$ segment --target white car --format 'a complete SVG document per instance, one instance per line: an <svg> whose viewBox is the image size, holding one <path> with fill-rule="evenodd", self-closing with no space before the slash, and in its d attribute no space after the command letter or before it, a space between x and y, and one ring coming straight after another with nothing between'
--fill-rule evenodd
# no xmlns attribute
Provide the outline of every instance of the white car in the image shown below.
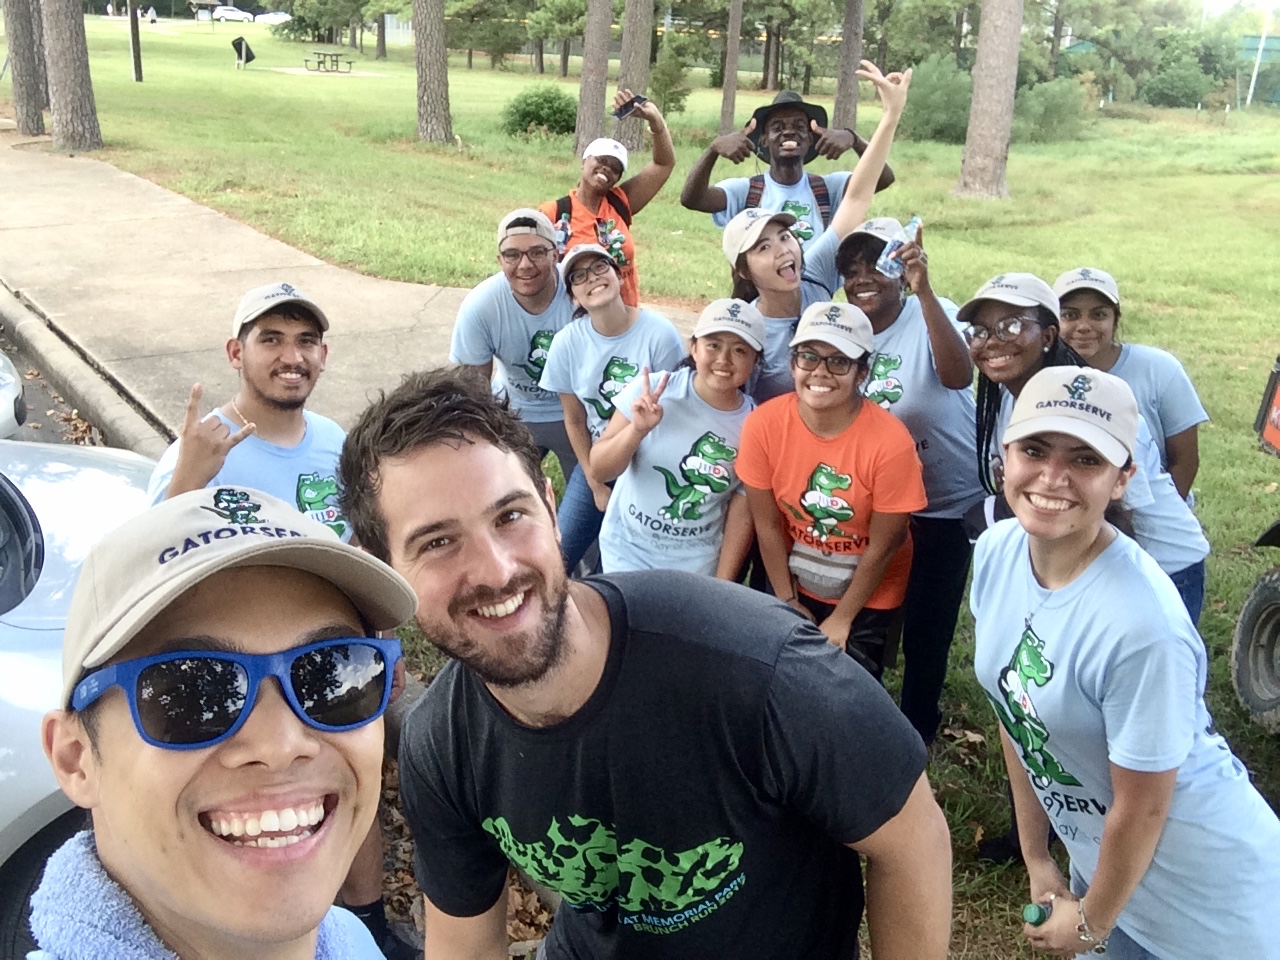
<svg viewBox="0 0 1280 960"><path fill-rule="evenodd" d="M215 6L211 17L216 21L221 22L231 21L250 22L254 21L253 15L234 6L228 5Z"/></svg>
<svg viewBox="0 0 1280 960"><path fill-rule="evenodd" d="M12 437L26 420L27 410L23 395L23 382L12 362L4 354L0 352L0 438Z"/></svg>
<svg viewBox="0 0 1280 960"><path fill-rule="evenodd" d="M146 487L155 462L124 450L0 439L0 960L23 958L35 947L28 933L29 900L49 855L87 821L84 812L72 806L57 784L41 747L40 724L44 712L58 705L61 687L61 645L72 589L87 552L105 533L147 508Z"/></svg>
<svg viewBox="0 0 1280 960"><path fill-rule="evenodd" d="M271 25L276 25L288 22L293 19L290 14L280 11L270 12L259 14L254 17L255 22Z"/></svg>

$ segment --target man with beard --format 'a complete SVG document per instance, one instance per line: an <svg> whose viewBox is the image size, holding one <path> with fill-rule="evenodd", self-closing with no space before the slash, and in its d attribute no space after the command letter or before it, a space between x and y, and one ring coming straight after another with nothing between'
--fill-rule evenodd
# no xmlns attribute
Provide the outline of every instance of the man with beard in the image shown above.
<svg viewBox="0 0 1280 960"><path fill-rule="evenodd" d="M859 854L866 856L868 927L876 960L942 960L949 940L951 858L947 825L928 787L923 744L879 685L793 609L738 585L666 571L645 571L568 581L561 561L552 491L529 431L475 378L453 369L413 375L366 410L345 444L340 468L344 507L363 546L407 578L419 598L418 625L429 640L452 657L405 723L400 760L402 802L415 838L415 868L425 899L427 957L499 958L507 956L505 876L512 862L564 900L539 956L552 960L628 957L855 958L864 900Z"/></svg>
<svg viewBox="0 0 1280 960"><path fill-rule="evenodd" d="M682 189L681 204L688 209L710 213L715 224L723 229L743 209L758 207L792 214L797 220L792 230L805 247L822 235L844 191L850 172L838 171L823 175L805 173L805 165L820 156L834 161L852 148L860 158L869 143L851 130L827 127L827 112L822 106L805 102L799 94L785 89L769 104L756 109L745 127L716 137L690 170ZM735 177L710 185L711 170L721 156L737 165L753 154L768 163L768 171L749 177ZM875 188L882 191L894 182L894 173L886 163Z"/></svg>
<svg viewBox="0 0 1280 960"><path fill-rule="evenodd" d="M239 372L240 388L230 400L202 419L199 413L202 386L196 383L191 391L180 436L163 454L150 480L149 495L153 504L188 491L211 486L254 486L296 506L299 511L327 525L346 541L351 540L351 528L337 506L336 467L345 433L336 422L305 409L305 404L326 364L328 346L322 341L330 322L317 304L289 283L276 283L249 290L237 309L225 347L230 366Z"/></svg>

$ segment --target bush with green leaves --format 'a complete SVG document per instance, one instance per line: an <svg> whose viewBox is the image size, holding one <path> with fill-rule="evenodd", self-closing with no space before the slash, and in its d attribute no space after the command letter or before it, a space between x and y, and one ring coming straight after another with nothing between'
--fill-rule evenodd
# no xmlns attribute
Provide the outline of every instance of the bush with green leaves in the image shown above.
<svg viewBox="0 0 1280 960"><path fill-rule="evenodd" d="M1085 89L1076 78L1062 77L1055 80L1036 84L1018 91L1015 104L1012 138L1014 142L1030 142L1043 143L1075 139L1084 129Z"/></svg>
<svg viewBox="0 0 1280 960"><path fill-rule="evenodd" d="M686 62L676 46L670 43L663 43L656 62L651 70L648 86L649 95L655 102L665 116L683 112L691 89L686 82L687 68Z"/></svg>
<svg viewBox="0 0 1280 960"><path fill-rule="evenodd" d="M964 143L966 134L972 93L972 80L969 74L958 67L954 58L949 55L934 55L927 58L914 68L909 101L901 119L898 130L900 136L913 140L931 140L949 143Z"/></svg>
<svg viewBox="0 0 1280 960"><path fill-rule="evenodd" d="M541 83L527 87L505 105L502 112L502 130L510 136L518 136L530 133L545 131L552 134L570 133L575 129L577 108L576 99L553 84Z"/></svg>
<svg viewBox="0 0 1280 960"><path fill-rule="evenodd" d="M1185 56L1166 64L1142 85L1141 98L1152 106L1175 107L1195 107L1214 86L1214 81L1202 70L1198 61L1190 56Z"/></svg>

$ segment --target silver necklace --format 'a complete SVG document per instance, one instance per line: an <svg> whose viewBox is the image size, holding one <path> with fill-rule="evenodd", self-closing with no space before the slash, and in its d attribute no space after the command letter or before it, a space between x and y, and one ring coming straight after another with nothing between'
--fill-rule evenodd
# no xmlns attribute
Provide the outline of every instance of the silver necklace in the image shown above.
<svg viewBox="0 0 1280 960"><path fill-rule="evenodd" d="M1089 545L1079 561L1066 577L1062 587L1069 585L1079 574L1101 551L1095 551L1096 544L1103 538L1103 530L1100 529L1094 540ZM1052 598L1059 588L1047 589L1047 595L1032 609L1027 613L1024 619L1024 631L1031 631L1033 618L1046 603Z"/></svg>

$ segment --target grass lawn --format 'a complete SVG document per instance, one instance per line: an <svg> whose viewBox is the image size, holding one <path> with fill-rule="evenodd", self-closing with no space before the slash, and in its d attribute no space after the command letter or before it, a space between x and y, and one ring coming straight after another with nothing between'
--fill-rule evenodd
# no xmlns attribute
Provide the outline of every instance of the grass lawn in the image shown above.
<svg viewBox="0 0 1280 960"><path fill-rule="evenodd" d="M1280 114L1261 111L1227 117L1127 109L1123 118L1096 119L1078 142L1013 147L1008 170L1012 202L957 201L948 194L959 172L960 147L900 142L891 157L899 182L874 208L878 214L923 215L935 289L959 302L997 271L1029 270L1051 280L1063 270L1088 263L1114 272L1126 297L1122 336L1171 349L1187 366L1214 420L1202 430L1197 510L1213 545L1202 631L1211 652L1209 708L1273 805L1280 802L1280 742L1249 726L1231 691L1225 662L1235 616L1254 577L1280 559L1249 544L1280 512L1280 462L1260 454L1250 428L1266 376L1280 347L1273 311L1280 298ZM393 47L388 62L354 55L360 76L295 75L272 68L300 66L311 45L284 44L258 25L173 23L143 26L144 84L129 81L127 24L98 18L87 21L95 87L109 160L325 259L382 277L466 286L493 272L493 224L509 209L564 194L577 178L570 138L515 142L497 129L502 104L533 79L523 70L492 72L481 55L470 72L458 57L450 78L457 145L430 147L416 142L412 50ZM1033 956L1016 938L1015 912L1027 892L1021 866L991 868L975 861L974 841L1007 825L994 718L971 673L972 629L961 623L945 703L947 730L937 747L930 774L954 831L957 924L952 956L989 959ZM707 218L678 207L679 185L717 123L719 93L695 89L686 113L670 118L681 160L669 186L636 221L645 294L696 306L729 290L718 234ZM249 39L259 59L244 73L233 70L230 40L239 34ZM741 118L768 97L745 91L738 98ZM867 134L879 111L869 105L860 126ZM7 81L0 85L0 112L10 112Z"/></svg>

